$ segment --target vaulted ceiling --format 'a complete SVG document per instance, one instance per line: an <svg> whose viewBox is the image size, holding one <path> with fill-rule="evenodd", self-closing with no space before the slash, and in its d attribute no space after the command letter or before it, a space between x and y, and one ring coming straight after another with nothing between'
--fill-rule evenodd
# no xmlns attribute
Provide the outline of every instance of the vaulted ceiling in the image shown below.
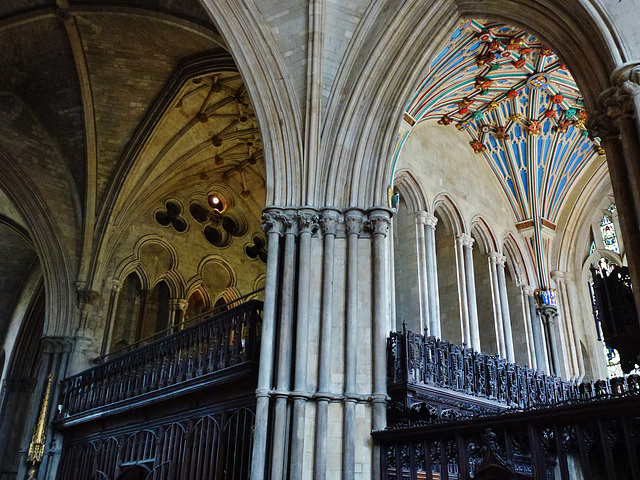
<svg viewBox="0 0 640 480"><path fill-rule="evenodd" d="M545 261L548 254L548 236L544 235L545 231L553 232L564 201L588 163L604 153L597 138L591 138L585 126L587 115L582 96L567 67L550 48L531 35L517 28L499 24L470 20L459 27L433 61L406 109L405 120L412 125L426 121L434 121L469 133L469 146L482 160L487 162L496 176L523 231L528 233L534 259L543 283L548 283ZM408 136L408 130L400 139L398 151Z"/></svg>
<svg viewBox="0 0 640 480"><path fill-rule="evenodd" d="M129 200L149 204L183 181L213 180L233 177L245 194L264 186L263 168L254 164L261 161L261 146L254 114L243 84L219 34L198 0L135 0L126 2L105 0L19 0L0 3L0 141L0 163L13 162L31 186L36 185L43 210L48 212L52 226L59 229L72 263L84 255L97 255L99 233L87 241L87 231L104 232L123 188L131 188ZM17 213L27 211L16 197L0 192L0 263L4 264L0 292L0 344L21 285L37 261L33 244L28 236L30 220ZM217 58L222 55L226 60L213 76L204 68L196 67L178 77L177 73L202 58ZM76 276L80 265L68 263L71 276ZM155 181L166 185L164 193L150 185ZM134 173L125 185L121 170ZM142 155L145 162L131 170ZM148 126L151 113L156 127ZM246 167L248 178L238 172Z"/></svg>

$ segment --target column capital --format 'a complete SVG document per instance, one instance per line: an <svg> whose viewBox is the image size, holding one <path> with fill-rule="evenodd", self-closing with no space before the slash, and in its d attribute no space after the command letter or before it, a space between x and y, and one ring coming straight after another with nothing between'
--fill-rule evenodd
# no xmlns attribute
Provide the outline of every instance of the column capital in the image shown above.
<svg viewBox="0 0 640 480"><path fill-rule="evenodd" d="M269 234L271 233L275 233L281 236L284 230L284 225L282 221L282 209L278 208L269 208L264 211L262 215L262 227L265 233Z"/></svg>
<svg viewBox="0 0 640 480"><path fill-rule="evenodd" d="M491 259L491 261L497 264L502 265L504 266L506 262L506 256L498 252L492 251L494 252L490 252L486 255Z"/></svg>
<svg viewBox="0 0 640 480"><path fill-rule="evenodd" d="M294 235L294 236L298 234L298 225L299 227L298 218L298 211L295 209L285 209L281 214L281 220L284 227L284 234L287 235Z"/></svg>
<svg viewBox="0 0 640 480"><path fill-rule="evenodd" d="M416 223L420 225L425 225L427 220L427 216L430 215L425 211L418 211L414 213L416 218Z"/></svg>
<svg viewBox="0 0 640 480"><path fill-rule="evenodd" d="M359 236L363 231L365 220L365 213L362 209L353 208L346 211L344 215L347 234L355 234Z"/></svg>
<svg viewBox="0 0 640 480"><path fill-rule="evenodd" d="M335 209L328 208L321 211L320 218L320 227L323 235L331 235L336 236L338 229L341 219L341 215L339 211Z"/></svg>
<svg viewBox="0 0 640 480"><path fill-rule="evenodd" d="M391 213L388 209L377 208L368 211L369 224L372 231L372 235L381 235L386 237L390 224Z"/></svg>
<svg viewBox="0 0 640 480"><path fill-rule="evenodd" d="M533 296L535 289L535 288L531 286L526 285L522 287L523 289L524 294L529 296Z"/></svg>
<svg viewBox="0 0 640 480"><path fill-rule="evenodd" d="M565 282L565 272L555 270L550 272L551 279L558 285Z"/></svg>
<svg viewBox="0 0 640 480"><path fill-rule="evenodd" d="M425 225L432 228L434 230L438 222L438 218L434 215L426 212Z"/></svg>
<svg viewBox="0 0 640 480"><path fill-rule="evenodd" d="M320 217L316 209L309 208L301 208L296 212L296 216L298 224L298 230L300 234L304 233L308 233L312 234L316 231L319 226L319 221Z"/></svg>
<svg viewBox="0 0 640 480"><path fill-rule="evenodd" d="M40 339L43 352L48 353L67 353L71 352L75 339L71 337L61 336L44 336Z"/></svg>
<svg viewBox="0 0 640 480"><path fill-rule="evenodd" d="M121 291L122 286L122 282L119 280L115 278L109 278L108 282L111 284L111 288L112 292L117 293Z"/></svg>
<svg viewBox="0 0 640 480"><path fill-rule="evenodd" d="M630 76L618 76L617 85L607 89L600 94L599 101L601 110L588 118L587 123L588 130L592 136L598 136L604 141L619 137L619 122L627 118L631 118L635 115L634 102L634 97L640 95L640 84L625 78L633 78Z"/></svg>
<svg viewBox="0 0 640 480"><path fill-rule="evenodd" d="M612 72L610 79L613 85L626 89L634 96L640 95L640 61L632 61L634 62L629 62L618 67Z"/></svg>
<svg viewBox="0 0 640 480"><path fill-rule="evenodd" d="M461 233L463 234L457 234L455 238L457 242L468 248L472 248L473 244L475 240L469 235L465 233Z"/></svg>
<svg viewBox="0 0 640 480"><path fill-rule="evenodd" d="M188 306L188 300L184 299L177 299L175 300L176 304L176 308L183 311L184 312L187 310Z"/></svg>
<svg viewBox="0 0 640 480"><path fill-rule="evenodd" d="M569 272L565 272L564 274L565 282L570 283L568 282L573 282L574 278L574 277L573 273Z"/></svg>

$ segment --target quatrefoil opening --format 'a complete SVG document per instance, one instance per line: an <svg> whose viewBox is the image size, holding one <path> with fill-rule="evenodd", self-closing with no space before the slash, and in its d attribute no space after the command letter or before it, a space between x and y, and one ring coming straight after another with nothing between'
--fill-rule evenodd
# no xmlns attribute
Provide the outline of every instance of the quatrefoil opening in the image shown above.
<svg viewBox="0 0 640 480"><path fill-rule="evenodd" d="M165 209L158 210L155 214L155 218L158 223L163 226L171 226L179 233L183 233L187 230L188 224L186 220L182 215L183 209L181 205L177 201L171 200L167 200L165 203Z"/></svg>
<svg viewBox="0 0 640 480"><path fill-rule="evenodd" d="M252 239L253 243L245 246L245 252L250 259L254 260L258 258L264 263L266 264L267 260L267 248L265 239L259 235L254 235Z"/></svg>

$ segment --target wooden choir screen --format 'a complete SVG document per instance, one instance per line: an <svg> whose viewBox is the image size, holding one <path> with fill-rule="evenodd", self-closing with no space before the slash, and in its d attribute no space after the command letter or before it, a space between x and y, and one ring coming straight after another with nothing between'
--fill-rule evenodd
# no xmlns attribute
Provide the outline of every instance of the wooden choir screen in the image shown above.
<svg viewBox="0 0 640 480"><path fill-rule="evenodd" d="M252 409L243 407L222 412L202 414L198 416L136 429L100 434L65 442L57 478L61 480L120 480L131 479L154 480L242 480L249 477L255 415Z"/></svg>

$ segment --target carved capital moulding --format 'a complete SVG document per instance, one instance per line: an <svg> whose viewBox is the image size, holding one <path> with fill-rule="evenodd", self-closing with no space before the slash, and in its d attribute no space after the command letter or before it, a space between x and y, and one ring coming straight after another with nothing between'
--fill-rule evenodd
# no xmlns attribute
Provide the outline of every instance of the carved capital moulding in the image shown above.
<svg viewBox="0 0 640 480"><path fill-rule="evenodd" d="M311 209L302 209L296 212L296 216L298 221L298 230L300 234L307 233L312 234L316 232L319 226L319 215L315 210Z"/></svg>
<svg viewBox="0 0 640 480"><path fill-rule="evenodd" d="M340 224L342 219L342 215L338 210L330 209L324 209L321 213L320 227L323 235L337 235Z"/></svg>
<svg viewBox="0 0 640 480"><path fill-rule="evenodd" d="M373 235L381 235L386 237L389 229L390 224L391 214L389 210L378 209L374 209L369 212L369 222L372 234Z"/></svg>
<svg viewBox="0 0 640 480"><path fill-rule="evenodd" d="M598 136L604 141L620 136L617 123L626 118L633 118L636 114L634 103L640 96L640 64L634 63L625 65L617 69L611 76L612 87L601 93L599 101L601 107L600 111L588 119L587 124L591 136Z"/></svg>
<svg viewBox="0 0 640 480"><path fill-rule="evenodd" d="M345 223L347 235L351 234L362 235L365 225L365 212L359 209L350 209L345 212Z"/></svg>
<svg viewBox="0 0 640 480"><path fill-rule="evenodd" d="M302 207L298 208L286 207L270 207L264 210L262 217L263 222L262 227L265 233L276 233L280 235L287 234L297 235L308 232L314 236L327 235L333 235L339 238L343 238L350 234L355 234L364 239L376 234L382 234L386 236L390 225L391 211L384 208L377 208L366 211L359 208L352 208L344 209L332 208L316 209L312 207Z"/></svg>

